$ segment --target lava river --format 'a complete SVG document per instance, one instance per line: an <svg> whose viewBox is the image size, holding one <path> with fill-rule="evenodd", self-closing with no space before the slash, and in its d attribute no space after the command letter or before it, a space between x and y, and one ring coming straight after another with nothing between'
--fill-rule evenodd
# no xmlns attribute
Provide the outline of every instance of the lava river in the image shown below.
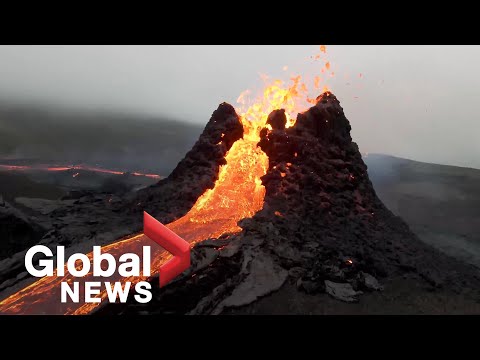
<svg viewBox="0 0 480 360"><path fill-rule="evenodd" d="M247 130L244 138L234 143L226 156L227 164L220 168L219 177L214 188L206 191L197 201L190 211L183 217L167 225L167 227L192 244L205 239L219 236L228 232L237 232L241 230L236 223L243 218L250 217L262 208L265 190L261 182L260 177L265 174L268 166L268 158L256 145L258 141L258 136L248 136ZM80 290L82 299L82 283L86 281L120 281L124 283L129 281L133 284L146 279L140 277L122 278L117 273L108 278L94 278L90 273L81 279L75 278L66 272L64 277L51 276L42 278L4 300L0 304L0 313L7 314L88 314L102 303L83 303L75 304L70 301L62 304L60 300L60 282L80 281ZM134 253L141 254L142 246L151 246L152 256L151 268L153 273L172 256L141 233L103 247L101 252L107 252L113 255L117 260L124 253ZM107 299L107 294L104 288L98 297ZM86 255L92 260L92 252Z"/></svg>
<svg viewBox="0 0 480 360"><path fill-rule="evenodd" d="M101 173L115 175L123 175L127 174L127 172L102 168L98 167L93 167L85 165L58 166L46 165L34 165L30 166L26 165L20 165L0 164L0 170L9 171L38 171L57 172L61 172L68 171L75 172L72 177L76 177L79 173L74 171L80 170ZM137 172L129 172L130 175L136 176L147 177L156 179L160 179L161 175L145 173Z"/></svg>
<svg viewBox="0 0 480 360"><path fill-rule="evenodd" d="M192 244L208 238L216 238L225 233L241 232L238 221L252 216L263 207L265 189L260 179L266 172L268 167L268 157L257 146L260 139L260 130L266 126L268 114L275 109L285 109L287 118L287 127L294 125L294 116L316 100L308 98L306 84L302 82L300 75L290 79L292 83L287 86L282 80L275 80L265 85L262 95L252 101L245 100L250 92L243 92L237 101L246 107L238 110L244 129L243 138L235 142L226 155L226 164L220 168L218 178L213 189L207 190L196 202L190 211L183 217L167 225L167 227ZM90 281L131 282L131 288L138 282L146 279L139 277L123 278L118 274L108 278L94 278L91 273L80 279L72 277L65 271L66 276L61 277L53 276L42 278L0 302L0 313L7 314L89 314L102 303L83 303L75 304L70 301L64 304L60 302L61 282ZM118 259L124 253L142 253L142 246L151 246L152 255L151 268L153 273L172 256L141 233L102 247L102 252L108 252ZM97 298L107 299L107 294L104 289ZM318 90L320 82L317 76L314 81L315 90ZM329 67L328 61L322 70L324 74ZM325 53L325 46L320 46L321 53ZM88 256L92 261L92 252Z"/></svg>

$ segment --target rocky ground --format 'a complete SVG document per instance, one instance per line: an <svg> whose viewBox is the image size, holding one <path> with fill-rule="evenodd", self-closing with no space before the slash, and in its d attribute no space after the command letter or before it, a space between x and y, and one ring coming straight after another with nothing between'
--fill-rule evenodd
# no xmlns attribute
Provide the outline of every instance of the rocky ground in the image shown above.
<svg viewBox="0 0 480 360"><path fill-rule="evenodd" d="M370 177L378 196L393 213L402 217L413 231L421 240L450 255L480 268L480 170L474 169L425 163L383 155L370 154L365 159Z"/></svg>
<svg viewBox="0 0 480 360"><path fill-rule="evenodd" d="M46 232L46 228L40 225L35 218L31 218L26 215L6 201L0 196L0 237L2 240L2 245L0 248L0 258L6 258L11 256L27 247L32 246L38 242Z"/></svg>

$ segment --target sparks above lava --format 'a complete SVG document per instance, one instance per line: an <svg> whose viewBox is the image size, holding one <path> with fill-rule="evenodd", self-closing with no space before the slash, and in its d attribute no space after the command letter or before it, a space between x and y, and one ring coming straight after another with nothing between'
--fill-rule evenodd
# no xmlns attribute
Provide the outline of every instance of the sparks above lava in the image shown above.
<svg viewBox="0 0 480 360"><path fill-rule="evenodd" d="M237 112L241 116L245 131L247 137L251 137L252 140L259 140L259 131L265 126L268 115L274 110L280 109L284 109L287 117L287 127L293 126L295 121L296 115L306 110L310 104L316 104L316 97L309 97L309 84L302 80L302 75L293 75L290 79L290 83L280 79L272 79L266 75L260 76L264 82L264 86L261 92L253 99L250 98L252 90L246 90L240 94L237 100L238 105ZM320 73L324 73L330 69L330 62L323 58L326 53L326 46L322 45L320 48L320 53L314 56L315 61L324 59L323 65L320 69ZM312 77L311 85L317 95L322 85L323 78L319 75ZM328 85L324 84L322 92L329 91Z"/></svg>

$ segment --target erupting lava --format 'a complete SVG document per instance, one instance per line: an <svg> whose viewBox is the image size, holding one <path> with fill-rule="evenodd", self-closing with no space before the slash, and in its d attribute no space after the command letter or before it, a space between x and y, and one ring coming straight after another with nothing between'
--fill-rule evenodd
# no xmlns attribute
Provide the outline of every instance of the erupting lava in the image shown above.
<svg viewBox="0 0 480 360"><path fill-rule="evenodd" d="M260 140L260 130L265 127L268 116L273 110L284 109L287 116L287 127L294 125L295 117L297 113L306 109L309 103L316 102L308 97L307 85L301 81L300 75L291 78L292 84L288 86L281 80L270 81L264 76L265 85L262 95L250 102L248 98L250 91L243 92L237 101L241 106L236 112L240 115L244 131L243 139L236 141L226 155L226 164L221 167L214 188L206 191L196 202L190 211L183 217L166 226L192 244L205 239L218 237L223 234L242 231L237 223L241 220L252 216L263 207L265 189L260 179L268 170L268 156L256 145ZM60 283L64 281L71 282L75 280L71 275L62 278L52 277L45 277L9 297L0 303L0 313L22 313L87 314L97 307L100 303L74 304L60 304ZM141 246L152 246L152 271L158 268L172 256L160 247L156 247L142 233L103 247L101 252L108 252L118 259L121 254L129 252L141 253ZM133 286L136 282L144 280L140 277L120 279L118 275L114 275L108 281L131 281ZM321 77L314 77L314 89L319 89ZM91 273L83 277L83 281L100 281L103 279L92 279ZM99 297L103 299L107 297L106 291L102 291ZM323 74L329 67L328 61L322 69ZM320 53L325 53L325 46L320 46ZM322 55L316 55L315 60L319 59ZM87 255L92 260L92 252Z"/></svg>

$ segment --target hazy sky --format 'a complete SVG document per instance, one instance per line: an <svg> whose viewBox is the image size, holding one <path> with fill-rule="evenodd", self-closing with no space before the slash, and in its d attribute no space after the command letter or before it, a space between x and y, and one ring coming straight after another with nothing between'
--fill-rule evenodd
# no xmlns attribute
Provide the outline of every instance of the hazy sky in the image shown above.
<svg viewBox="0 0 480 360"><path fill-rule="evenodd" d="M293 72L313 78L320 66L309 58L318 52L318 46L306 46L0 46L0 98L16 97L26 101L34 99L59 104L90 108L108 108L134 111L204 124L221 101L233 103L244 89L260 89L259 72L285 79ZM336 75L327 83L340 101L353 128L352 134L362 152L379 152L425 161L461 165L480 168L480 127L478 117L480 109L480 46L327 46L327 56ZM289 66L288 71L281 70L285 65Z"/></svg>

